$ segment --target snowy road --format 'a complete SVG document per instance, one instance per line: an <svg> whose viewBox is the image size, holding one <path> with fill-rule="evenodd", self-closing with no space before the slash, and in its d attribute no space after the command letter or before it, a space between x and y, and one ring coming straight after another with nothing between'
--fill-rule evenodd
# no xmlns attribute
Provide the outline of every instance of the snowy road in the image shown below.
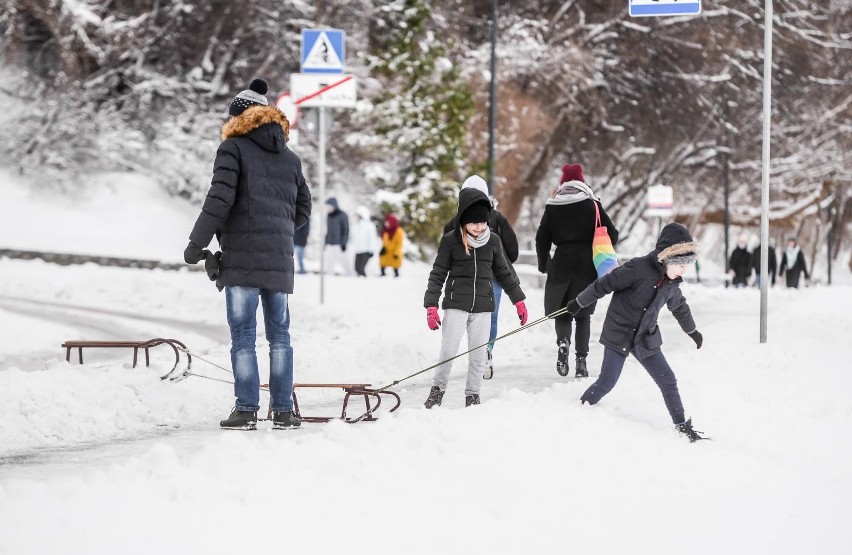
<svg viewBox="0 0 852 555"><path fill-rule="evenodd" d="M230 386L194 378L178 383L160 383L156 368L130 368L129 360L95 360L82 366L63 362L57 340L109 331L118 334L185 330L193 351L227 366L228 349L222 297L201 276L86 267L62 269L62 280L50 279L57 268L35 262L1 261L0 307L5 338L1 356L26 358L50 351L53 357L23 371L0 366L0 554L202 552L290 550L308 553L431 553L445 551L562 553L574 549L599 553L664 552L844 553L851 542L844 523L850 495L852 377L847 369L852 350L845 333L852 324L850 288L771 291L770 345L757 345L757 291L684 287L706 343L698 352L668 314L661 321L667 357L677 372L687 411L714 440L691 446L673 431L655 385L635 362L630 361L616 390L596 408L576 402L587 382L558 377L553 367L554 339L549 323L497 344L495 379L484 383L482 406L463 409L463 361L456 364L444 407L429 412L419 407L429 387L428 373L401 386L403 409L374 423L309 425L298 431L221 432L216 426L232 402ZM381 386L433 363L441 335L427 331L421 303L427 268L412 264L399 280L328 278L325 305L318 304L316 276L300 276L292 303L298 381L369 381ZM320 413L331 412L331 398L305 396L304 405ZM541 290L528 290L531 317L540 316ZM500 313L503 331L516 325L513 310ZM589 370L597 376L601 350L594 343ZM606 303L601 303L592 328L596 338ZM218 377L221 372L198 363L194 369Z"/></svg>

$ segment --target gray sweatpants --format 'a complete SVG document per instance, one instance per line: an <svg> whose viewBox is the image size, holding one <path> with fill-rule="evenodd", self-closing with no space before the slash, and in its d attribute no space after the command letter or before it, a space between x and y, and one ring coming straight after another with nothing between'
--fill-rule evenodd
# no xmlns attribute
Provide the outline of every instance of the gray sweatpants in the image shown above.
<svg viewBox="0 0 852 555"><path fill-rule="evenodd" d="M444 360L457 355L463 334L467 331L468 339L468 350L488 342L491 323L491 313L486 312L476 313L469 313L463 310L447 309L444 313L442 324L442 340L439 360ZM487 361L487 354L486 347L484 346L468 354L468 372L465 390L465 395L480 393L482 379ZM453 361L449 361L436 368L433 384L444 391L448 383Z"/></svg>

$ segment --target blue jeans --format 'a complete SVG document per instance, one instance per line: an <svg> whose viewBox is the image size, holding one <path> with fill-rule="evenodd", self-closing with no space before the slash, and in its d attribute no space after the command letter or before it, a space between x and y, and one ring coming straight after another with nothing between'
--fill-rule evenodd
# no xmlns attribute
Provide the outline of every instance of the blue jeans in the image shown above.
<svg viewBox="0 0 852 555"><path fill-rule="evenodd" d="M302 274L306 273L304 265L304 258L305 246L295 245L294 247L297 261L298 263L298 273Z"/></svg>
<svg viewBox="0 0 852 555"><path fill-rule="evenodd" d="M663 398L674 424L679 424L685 421L684 411L678 389L676 377L661 351L644 359L639 359L640 363L650 375L661 391ZM606 346L600 376L583 394L580 399L594 405L614 388L621 374L627 356Z"/></svg>
<svg viewBox="0 0 852 555"><path fill-rule="evenodd" d="M494 340L497 336L498 330L498 319L500 303L503 291L496 279L492 281L493 295L495 304L495 308L491 315L491 323L489 339L489 349L493 349L494 344Z"/></svg>
<svg viewBox="0 0 852 555"><path fill-rule="evenodd" d="M276 412L293 411L292 393L293 389L293 351L291 347L289 330L290 318L288 302L288 294L271 290L237 286L225 287L227 317L231 335L231 360L235 380L234 387L237 411L259 411L259 372L255 347L256 337L256 316L259 297L262 302L266 335L270 350L270 389L272 410Z"/></svg>

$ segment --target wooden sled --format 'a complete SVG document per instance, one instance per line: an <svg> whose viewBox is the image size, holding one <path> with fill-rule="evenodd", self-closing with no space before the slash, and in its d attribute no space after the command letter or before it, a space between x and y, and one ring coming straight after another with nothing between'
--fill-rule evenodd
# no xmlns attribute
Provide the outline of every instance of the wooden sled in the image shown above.
<svg viewBox="0 0 852 555"><path fill-rule="evenodd" d="M394 391L372 389L370 384L334 384L330 383L320 384L302 384L296 383L293 389L294 412L304 422L326 423L338 419L348 423L365 422L377 420L376 412L382 404L382 396L390 396L396 403L388 412L393 412L401 406L401 398ZM297 396L297 390L304 388L340 388L344 392L341 416L308 416L302 415ZM352 396L363 397L365 404L366 412L356 417L347 416L348 403ZM268 421L272 419L272 409L270 401L267 416ZM268 391L268 384L264 384L260 387Z"/></svg>
<svg viewBox="0 0 852 555"><path fill-rule="evenodd" d="M83 349L99 348L133 348L133 368L137 367L138 353L140 349L144 350L146 367L150 365L149 349L161 345L167 345L173 349L175 357L174 366L160 378L164 380L168 378L174 380L182 375L186 376L191 368L192 358L186 347L182 342L175 339L155 338L147 340L122 340L118 341L96 340L67 340L60 346L66 349L66 361L70 363L71 349L78 349L78 363L83 365ZM180 351L185 352L187 359L186 369L181 373L175 372L180 364Z"/></svg>

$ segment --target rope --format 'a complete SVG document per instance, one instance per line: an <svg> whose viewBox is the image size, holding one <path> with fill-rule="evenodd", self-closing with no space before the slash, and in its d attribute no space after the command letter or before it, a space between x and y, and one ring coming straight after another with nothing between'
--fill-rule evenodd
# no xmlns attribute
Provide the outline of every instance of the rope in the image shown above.
<svg viewBox="0 0 852 555"><path fill-rule="evenodd" d="M185 372L184 375L189 376L193 376L202 378L210 380L233 385L235 382L223 379L222 379L204 375L198 374L191 372Z"/></svg>
<svg viewBox="0 0 852 555"><path fill-rule="evenodd" d="M432 365L419 371L391 383L375 390L377 394L402 382L417 376L470 353L525 330L551 319L558 317L564 314L568 313L568 309L564 307L560 309L517 328L490 341ZM187 349L176 346L177 349L189 355L207 363L228 373L233 374L231 370L219 365L196 354L191 352ZM203 375L187 371L184 375L198 377L223 383L233 384L233 381L226 380Z"/></svg>
<svg viewBox="0 0 852 555"><path fill-rule="evenodd" d="M376 390L377 392L381 392L402 382L438 367L446 363L466 355L476 350L515 334L548 320L562 315L568 312L567 308L563 308L553 312L536 320L509 332L490 341L432 365L408 376L395 381Z"/></svg>
<svg viewBox="0 0 852 555"><path fill-rule="evenodd" d="M205 362L215 367L220 369L229 374L233 374L233 372L229 369L219 365L198 355L195 353L191 352L187 349L179 346L176 346L177 349L189 355ZM199 376L196 374L187 373L190 375L194 375ZM229 383L234 383L232 382L226 382Z"/></svg>

